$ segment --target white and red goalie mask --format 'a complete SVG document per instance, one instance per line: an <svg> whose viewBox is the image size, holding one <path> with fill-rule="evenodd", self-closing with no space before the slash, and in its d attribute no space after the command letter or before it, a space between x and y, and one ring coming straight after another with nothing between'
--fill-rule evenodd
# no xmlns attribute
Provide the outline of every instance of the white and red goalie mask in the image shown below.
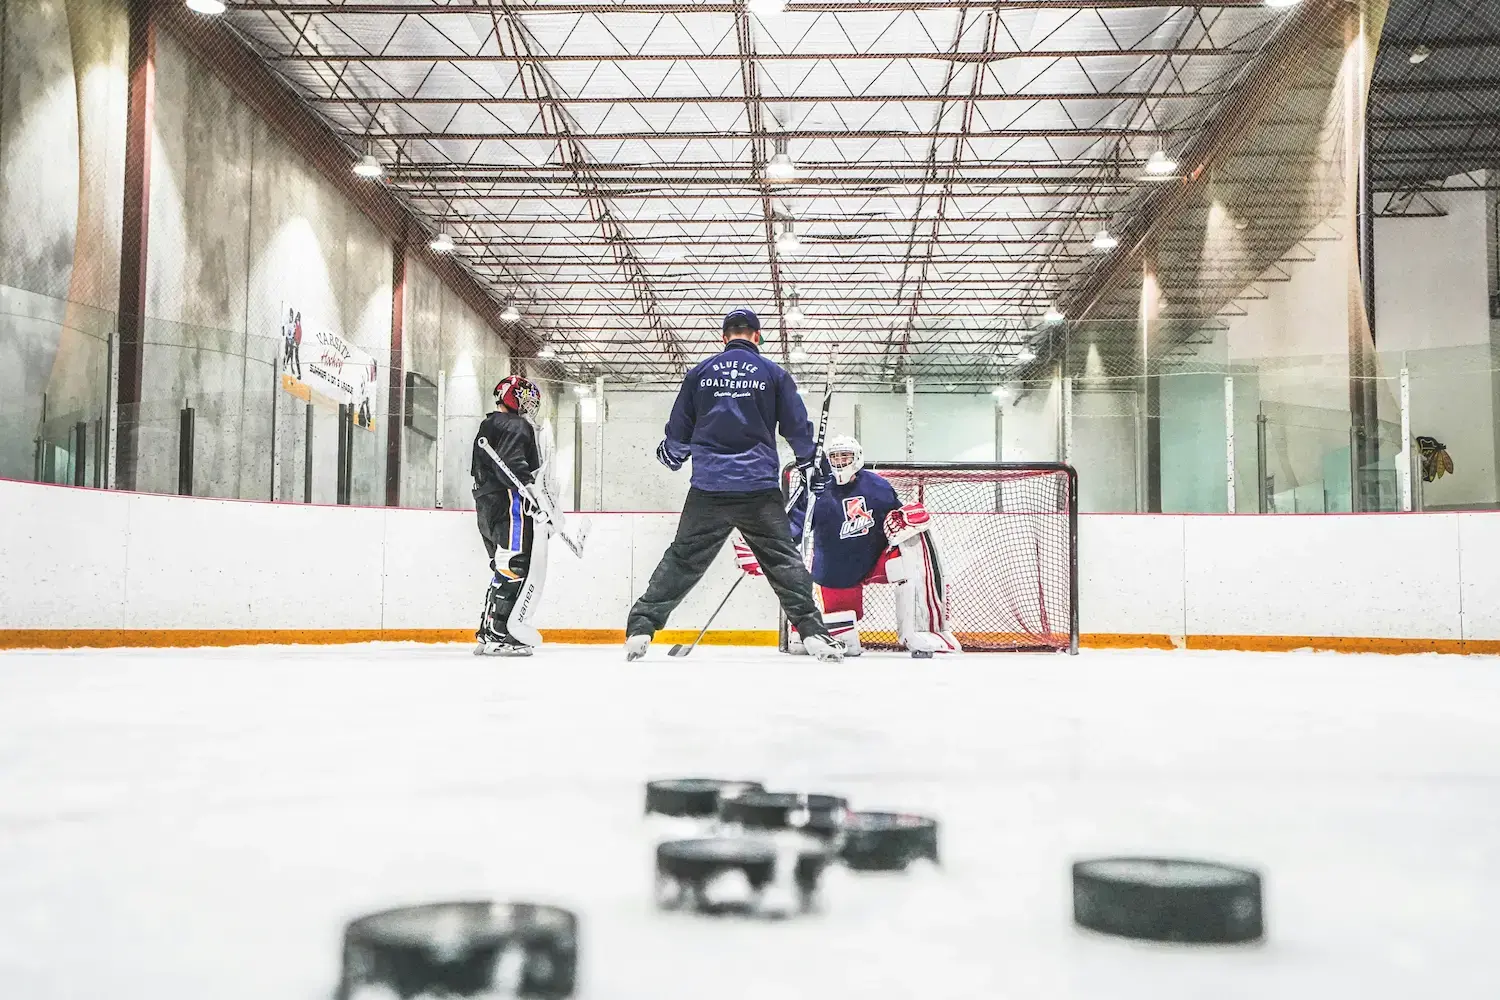
<svg viewBox="0 0 1500 1000"><path fill-rule="evenodd" d="M842 435L831 438L825 449L834 480L840 485L848 485L864 466L863 450L859 442L851 436Z"/></svg>
<svg viewBox="0 0 1500 1000"><path fill-rule="evenodd" d="M500 381L493 390L496 404L528 417L536 413L540 406L541 397L539 388L527 378L517 375L510 375Z"/></svg>

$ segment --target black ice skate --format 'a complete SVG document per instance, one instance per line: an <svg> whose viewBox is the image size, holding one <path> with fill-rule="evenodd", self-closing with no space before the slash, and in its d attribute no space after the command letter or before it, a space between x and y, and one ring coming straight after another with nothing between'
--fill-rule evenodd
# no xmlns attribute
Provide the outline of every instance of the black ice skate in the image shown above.
<svg viewBox="0 0 1500 1000"><path fill-rule="evenodd" d="M534 653L532 647L507 634L481 634L476 636L478 643L474 651L475 656L498 656L519 657L530 656Z"/></svg>

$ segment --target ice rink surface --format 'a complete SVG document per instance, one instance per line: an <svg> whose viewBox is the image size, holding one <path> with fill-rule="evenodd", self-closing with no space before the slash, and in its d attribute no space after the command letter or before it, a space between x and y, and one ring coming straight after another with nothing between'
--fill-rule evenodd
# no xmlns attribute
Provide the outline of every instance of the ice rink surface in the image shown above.
<svg viewBox="0 0 1500 1000"><path fill-rule="evenodd" d="M474 659L465 647L388 646L8 653L0 656L0 989L15 1000L327 1000L336 981L341 927L350 916L396 904L457 898L547 901L574 908L583 918L580 996L594 1000L697 1000L804 997L1144 1000L1483 997L1500 995L1500 659L1424 656L1105 652L914 661L888 654L828 667L762 650L703 648L683 662L664 654L628 666L617 647L548 647L531 660ZM652 903L651 841L640 811L647 778L698 775L762 779L773 789L846 794L856 808L904 808L940 818L944 867L904 877L830 872L819 912L779 924L659 913ZM1119 853L1184 855L1253 865L1265 872L1268 940L1261 946L1210 949L1136 945L1076 930L1070 923L1069 862L1080 856Z"/></svg>

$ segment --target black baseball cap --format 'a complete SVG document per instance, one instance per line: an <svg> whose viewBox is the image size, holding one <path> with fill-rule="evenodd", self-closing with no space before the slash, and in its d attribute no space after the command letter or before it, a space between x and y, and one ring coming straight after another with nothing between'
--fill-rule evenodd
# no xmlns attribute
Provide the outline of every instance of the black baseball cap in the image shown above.
<svg viewBox="0 0 1500 1000"><path fill-rule="evenodd" d="M747 307L739 307L726 314L723 320L722 329L726 333L733 329L745 329L757 331L761 330L761 323L756 313Z"/></svg>

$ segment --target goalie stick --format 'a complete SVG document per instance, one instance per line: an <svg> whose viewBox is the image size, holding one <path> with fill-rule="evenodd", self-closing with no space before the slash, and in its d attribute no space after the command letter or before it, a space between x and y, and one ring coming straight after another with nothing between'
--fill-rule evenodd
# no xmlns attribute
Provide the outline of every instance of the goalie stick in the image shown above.
<svg viewBox="0 0 1500 1000"><path fill-rule="evenodd" d="M561 512L555 509L545 491L540 499L532 487L522 482L499 456L485 437L481 436L477 440L478 445L491 459L514 485L554 528L557 535L576 557L582 558L584 546L589 526L588 519L582 519L576 532L570 534Z"/></svg>
<svg viewBox="0 0 1500 1000"><path fill-rule="evenodd" d="M830 359L815 446L813 465L814 472L821 460L828 422L833 390L834 364ZM746 574L742 572L733 583L720 604L710 616L692 643L673 645L668 652L668 656L683 657L689 655L702 639L715 619ZM811 515L813 504L808 502L803 527L803 562L808 562L811 549L809 542ZM806 479L790 492L785 508L789 516L807 487Z"/></svg>

